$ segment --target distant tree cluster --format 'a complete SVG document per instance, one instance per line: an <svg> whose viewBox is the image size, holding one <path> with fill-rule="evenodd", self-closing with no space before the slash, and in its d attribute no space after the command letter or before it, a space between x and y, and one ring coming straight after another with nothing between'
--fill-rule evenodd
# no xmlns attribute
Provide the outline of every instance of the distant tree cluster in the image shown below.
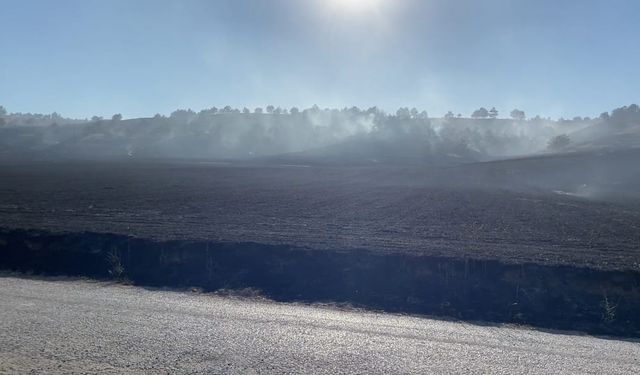
<svg viewBox="0 0 640 375"><path fill-rule="evenodd" d="M571 144L571 141L568 135L564 134L563 134L556 136L551 139L548 144L548 149L551 151L559 151Z"/></svg>
<svg viewBox="0 0 640 375"><path fill-rule="evenodd" d="M6 125L6 121L5 117L7 114L7 110L2 106L0 106L0 126L2 126Z"/></svg>
<svg viewBox="0 0 640 375"><path fill-rule="evenodd" d="M498 110L493 106L489 111L484 107L482 107L472 112L471 118L476 119L494 119L498 118L499 114ZM526 117L524 111L517 109L513 109L510 114L511 118L515 120L524 120ZM454 118L453 112L449 111L445 116L445 118Z"/></svg>
<svg viewBox="0 0 640 375"><path fill-rule="evenodd" d="M510 114L511 117L516 120L524 120L526 117L525 112L521 110L517 109L513 109Z"/></svg>
<svg viewBox="0 0 640 375"><path fill-rule="evenodd" d="M489 118L491 119L495 119L497 118L499 113L495 107L493 107L489 110L488 111L485 107L481 107L473 112L471 115L471 118L476 119L485 119Z"/></svg>
<svg viewBox="0 0 640 375"><path fill-rule="evenodd" d="M252 110L247 107L239 109L228 106L221 108L213 107L196 112L191 109L177 109L168 117L176 122L188 123L202 116L227 115L232 114L253 115L290 115L295 116L331 112L348 113L352 115L377 113L379 115L384 112L375 107L365 110L354 107L339 109L320 109L317 105L303 110L296 107L286 108L269 105L264 108L258 106ZM33 125L38 126L56 124L79 123L83 120L65 118L55 112L51 114L9 113L4 107L0 105L0 125ZM603 112L596 120L602 122L622 125L640 122L640 107L635 104L614 109L611 113ZM425 119L429 118L427 111L421 111L415 108L401 107L394 113L395 117L406 119ZM494 119L499 118L499 112L494 106L489 109L482 107L471 113L470 118L475 120ZM523 121L527 118L525 112L517 108L510 111L510 117L517 121ZM591 118L577 116L571 119L559 118L558 123L577 122L591 122ZM443 117L447 119L462 119L462 114L456 114L452 111L448 111ZM542 119L539 115L531 118L532 122L553 121L549 118ZM123 115L118 113L111 117L112 122L122 121ZM104 121L102 116L94 116L89 119L93 122ZM153 119L165 118L162 114L156 114Z"/></svg>
<svg viewBox="0 0 640 375"><path fill-rule="evenodd" d="M599 118L577 117L555 121L537 116L527 119L523 110L513 109L510 113L511 119L498 119L499 111L494 107L482 107L472 113L470 119L449 110L442 118L431 118L426 111L403 106L390 114L376 107L365 109L350 107L339 109L321 108L316 105L306 109L277 107L273 105L255 108L211 107L197 112L191 109L177 109L168 116L157 114L153 117L123 120L123 115L116 113L106 120L100 116L94 116L89 120L70 120L54 112L50 115L11 113L0 106L0 125L3 129L0 138L0 152L5 147L18 147L22 150L43 150L52 145L65 144L58 152L72 152L75 144L78 152L101 152L116 155L146 154L152 156L243 157L249 155L268 155L316 149L350 140L367 143L374 149L419 153L466 157L482 155L494 155L505 156L546 150L561 151L572 144L567 134L591 126L622 126L640 124L640 108L634 104L603 113ZM61 126L74 123L79 126ZM12 141L20 138L24 143Z"/></svg>
<svg viewBox="0 0 640 375"><path fill-rule="evenodd" d="M476 119L484 119L489 117L489 112L486 108L482 107L476 110L471 114L471 118Z"/></svg>
<svg viewBox="0 0 640 375"><path fill-rule="evenodd" d="M624 126L625 125L633 125L640 124L640 107L635 104L631 104L631 105L618 108L613 110L610 115L607 111L603 113L598 117L602 121L608 122L614 125Z"/></svg>
<svg viewBox="0 0 640 375"><path fill-rule="evenodd" d="M68 124L85 122L87 120L70 119L62 116L56 112L49 114L27 113L9 113L5 107L0 105L0 126L44 126Z"/></svg>

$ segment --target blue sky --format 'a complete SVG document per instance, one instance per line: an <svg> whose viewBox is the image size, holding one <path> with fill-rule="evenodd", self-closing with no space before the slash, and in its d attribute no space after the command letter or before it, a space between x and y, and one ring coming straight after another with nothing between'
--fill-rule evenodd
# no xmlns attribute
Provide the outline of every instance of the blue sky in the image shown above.
<svg viewBox="0 0 640 375"><path fill-rule="evenodd" d="M450 110L468 115L474 108L495 106L505 115L516 106L529 114L556 117L593 116L612 108L640 101L640 21L640 0L485 0L359 0L360 6L344 3L357 0L228 0L212 1L114 0L58 0L54 1L0 0L0 103L11 112L61 113L73 117L108 116L119 111L126 117L149 116L179 108L201 109L216 106L254 107L267 105L308 107L316 103L322 107L377 106L390 111L400 106L423 108L436 117Z"/></svg>

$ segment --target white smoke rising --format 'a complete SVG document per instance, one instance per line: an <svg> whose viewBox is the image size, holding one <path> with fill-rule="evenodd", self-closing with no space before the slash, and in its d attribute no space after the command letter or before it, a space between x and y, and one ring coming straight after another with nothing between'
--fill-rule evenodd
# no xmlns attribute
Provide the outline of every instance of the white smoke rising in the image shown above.
<svg viewBox="0 0 640 375"><path fill-rule="evenodd" d="M426 112L402 107L393 116L375 108L362 110L355 107L340 109L321 109L316 106L302 110L269 106L265 109L241 110L226 107L222 109L213 108L195 112L191 110L177 110L168 117L157 115L152 118L121 120L116 116L111 120L95 119L83 123L73 122L67 125L34 126L5 119L6 140L1 146L7 153L46 152L48 156L85 157L107 157L128 156L172 158L248 158L305 152L323 156L339 157L347 154L369 159L406 160L413 159L424 160L448 157L469 161L528 155L546 151L550 139L561 134L576 134L576 140L584 141L589 134L599 134L597 125L604 121L578 118L570 121L535 118L531 119L469 118L449 115L444 118L430 118ZM26 144L11 143L11 139L28 139Z"/></svg>

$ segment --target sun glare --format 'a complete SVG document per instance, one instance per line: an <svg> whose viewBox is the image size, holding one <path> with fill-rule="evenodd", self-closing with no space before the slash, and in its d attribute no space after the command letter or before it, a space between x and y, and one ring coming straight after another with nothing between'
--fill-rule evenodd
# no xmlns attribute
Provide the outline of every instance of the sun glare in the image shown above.
<svg viewBox="0 0 640 375"><path fill-rule="evenodd" d="M329 0L331 6L335 8L340 10L353 12L362 11L366 11L375 10L380 4L381 0Z"/></svg>

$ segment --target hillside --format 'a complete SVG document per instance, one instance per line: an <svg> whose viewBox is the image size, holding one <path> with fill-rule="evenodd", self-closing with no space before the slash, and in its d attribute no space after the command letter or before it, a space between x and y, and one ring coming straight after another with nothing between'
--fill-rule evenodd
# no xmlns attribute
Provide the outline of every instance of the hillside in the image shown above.
<svg viewBox="0 0 640 375"><path fill-rule="evenodd" d="M124 120L119 117L109 120L97 118L90 121L57 122L46 116L37 126L26 122L5 121L5 125L0 127L0 155L6 158L39 160L54 159L110 159L117 158L156 159L250 159L285 154L296 154L301 158L360 164L372 162L447 164L527 154L544 150L549 139L559 133L588 127L592 120L559 124L548 120L533 119L529 121L499 119L429 118L426 113L402 111L392 116L374 108L365 111L355 108L338 110L313 107L304 111L242 112L228 108L224 110L205 110L198 112L179 110L168 117L160 116Z"/></svg>

